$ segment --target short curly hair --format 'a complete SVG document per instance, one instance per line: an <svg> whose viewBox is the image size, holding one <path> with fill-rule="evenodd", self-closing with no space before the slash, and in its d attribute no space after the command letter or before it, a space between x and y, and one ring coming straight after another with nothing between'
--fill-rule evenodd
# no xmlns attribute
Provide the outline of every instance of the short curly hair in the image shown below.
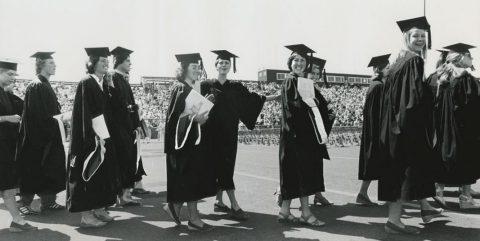
<svg viewBox="0 0 480 241"><path fill-rule="evenodd" d="M178 81L185 81L188 70L188 68L189 64L183 64L183 62L180 66L180 67L177 68L175 76Z"/></svg>
<svg viewBox="0 0 480 241"><path fill-rule="evenodd" d="M291 67L291 65L293 61L295 58L295 57L299 56L303 58L307 61L307 65L305 66L305 70L309 69L308 68L308 58L306 58L299 54L295 52L291 54L288 59L287 62L288 69L291 71L293 71Z"/></svg>

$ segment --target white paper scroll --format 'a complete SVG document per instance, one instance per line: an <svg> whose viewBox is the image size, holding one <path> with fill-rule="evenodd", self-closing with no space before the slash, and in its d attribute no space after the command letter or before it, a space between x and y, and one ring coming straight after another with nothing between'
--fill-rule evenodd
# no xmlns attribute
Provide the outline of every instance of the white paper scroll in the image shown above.
<svg viewBox="0 0 480 241"><path fill-rule="evenodd" d="M314 115L314 123L313 123L317 130L320 135L320 141L317 135L318 144L324 144L328 141L328 136L325 129L324 122L317 106L315 102L314 82L310 79L299 77L297 83L297 90L302 99L311 109Z"/></svg>
<svg viewBox="0 0 480 241"><path fill-rule="evenodd" d="M57 115L53 116L54 119L56 119L60 132L62 143L65 143L66 141L66 137L64 125L62 119L62 114Z"/></svg>
<svg viewBox="0 0 480 241"><path fill-rule="evenodd" d="M191 90L189 94L185 100L185 108L180 117L181 118L189 115L191 119L189 124L185 135L181 143L178 143L177 135L175 138L175 149L177 150L183 147L185 143L191 129L193 122L193 118L198 115L203 115L208 114L212 107L213 107L213 103L204 97L198 92L194 88L200 88L200 83L196 82L196 87L194 86L193 90ZM198 126L197 131L198 129L198 137L195 143L195 146L199 144L201 140L201 131L200 124L196 123ZM176 130L176 135L178 134L178 130L180 119L177 123ZM198 83L198 87L197 84Z"/></svg>
<svg viewBox="0 0 480 241"><path fill-rule="evenodd" d="M213 106L213 103L204 97L198 92L194 90L191 90L185 101L186 103L185 108L182 114L193 115L201 115L205 114L209 112Z"/></svg>
<svg viewBox="0 0 480 241"><path fill-rule="evenodd" d="M109 133L103 114L92 119L92 126L96 135L100 137L102 139L106 139L110 137Z"/></svg>
<svg viewBox="0 0 480 241"><path fill-rule="evenodd" d="M297 89L299 93L303 100L307 99L311 99L315 98L314 87L314 82L310 79L299 77L297 83Z"/></svg>
<svg viewBox="0 0 480 241"><path fill-rule="evenodd" d="M82 177L85 182L88 182L95 174L103 163L104 159L104 155L106 151L105 144L105 142L101 141L99 141L96 137L95 142L96 140L96 146L94 150L88 155L83 164L82 171ZM98 149L100 149L100 163L96 166L94 168L90 176L87 172L87 168L92 159L93 156Z"/></svg>

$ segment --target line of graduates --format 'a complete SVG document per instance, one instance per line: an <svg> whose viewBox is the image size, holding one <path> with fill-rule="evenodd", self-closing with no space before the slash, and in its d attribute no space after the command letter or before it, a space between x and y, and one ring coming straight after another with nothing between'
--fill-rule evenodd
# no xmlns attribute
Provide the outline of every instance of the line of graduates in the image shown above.
<svg viewBox="0 0 480 241"><path fill-rule="evenodd" d="M465 69L472 68L472 58L469 51L474 46L459 43L444 47L435 72L425 79L424 67L427 50L431 48L431 36L430 25L425 17L420 17L396 22L404 35L404 47L390 64L389 60L390 54L374 57L368 66L373 68L375 75L368 91L363 112L364 119L360 152L358 178L363 181L356 202L362 205L375 206L376 204L370 200L367 193L371 180L378 180L378 199L389 203L389 213L385 229L387 233L419 234L420 230L402 223L401 218L403 202L416 200L420 202L422 220L426 223L439 216L447 206L443 197L444 185L460 187L459 205L461 209L480 208L471 195L476 193L470 187L480 176L480 163L475 155L480 145L480 129L478 125L480 121L480 82ZM443 208L434 209L427 201L430 196Z"/></svg>
<svg viewBox="0 0 480 241"><path fill-rule="evenodd" d="M78 85L74 103L73 113L61 113L61 108L56 95L49 81L51 76L55 74L56 66L53 57L54 52L38 52L31 56L35 58L36 78L27 85L24 101L5 90L14 83L17 67L16 63L0 61L1 82L0 99L0 125L1 153L2 157L0 183L2 195L13 218L9 231L16 232L37 229L24 221L20 215L38 215L45 211L63 210L67 208L71 212L82 212L81 227L100 227L112 220L105 208L115 203L120 206L139 206L139 202L132 199L131 194L149 194L142 186L141 179L145 175L138 145L141 132L138 110L128 81L128 73L131 65L129 55L133 52L120 46L111 52L106 48L85 48L90 60L86 63L88 75ZM70 151L66 152L64 123L72 121L72 139ZM57 193L67 190L66 207L56 202ZM115 72L109 73L107 56L114 54ZM40 209L33 209L31 205L35 194L40 197ZM15 196L18 192L20 196L19 208L16 208Z"/></svg>

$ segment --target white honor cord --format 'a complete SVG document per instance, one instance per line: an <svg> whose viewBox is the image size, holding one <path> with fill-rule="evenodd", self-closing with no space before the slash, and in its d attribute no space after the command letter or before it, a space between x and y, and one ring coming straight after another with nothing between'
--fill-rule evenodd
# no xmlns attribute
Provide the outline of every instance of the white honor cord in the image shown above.
<svg viewBox="0 0 480 241"><path fill-rule="evenodd" d="M190 121L187 130L183 139L181 145L178 145L178 129L181 116L179 119L176 126L175 139L175 149L177 150L183 148L187 139L193 123L194 121L194 117L197 115L193 115L190 119ZM200 142L201 135L200 128L198 128L199 130L199 136L196 141L194 145L198 145Z"/></svg>
<svg viewBox="0 0 480 241"><path fill-rule="evenodd" d="M101 145L103 144L98 145L98 141L99 142L96 138L96 146L93 152L90 153L84 162L83 167L82 173L82 177L85 182L88 182L94 175L98 170L103 163L104 159L104 153L100 149L101 159L100 164L96 167L91 176L87 177L85 177L86 175L86 169L91 159L91 158L98 148L102 149L103 148L101 147L106 148Z"/></svg>
<svg viewBox="0 0 480 241"><path fill-rule="evenodd" d="M327 142L328 138L328 136L326 132L323 119L314 100L315 99L307 99L303 101L311 108L311 109L313 113L315 122L316 129L317 129L320 135L321 139L319 142L320 144L324 144Z"/></svg>

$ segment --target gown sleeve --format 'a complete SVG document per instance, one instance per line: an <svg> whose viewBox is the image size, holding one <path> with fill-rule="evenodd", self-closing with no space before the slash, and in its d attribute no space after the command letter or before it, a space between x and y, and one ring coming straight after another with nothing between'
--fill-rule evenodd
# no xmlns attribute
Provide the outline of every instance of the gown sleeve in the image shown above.
<svg viewBox="0 0 480 241"><path fill-rule="evenodd" d="M186 88L181 84L177 84L172 90L169 107L168 107L166 119L165 123L164 152L169 154L175 150L175 146L177 135L177 124L179 124L180 116L185 108L185 100L191 90ZM186 121L180 121L180 129L183 130L185 126ZM189 118L188 116L184 116L184 118Z"/></svg>
<svg viewBox="0 0 480 241"><path fill-rule="evenodd" d="M423 81L424 71L424 62L422 58L418 56L415 56L408 60L407 60L402 68L402 73L397 78L401 78L397 83L391 96L394 114L395 122L394 128L400 131L404 130L407 125L422 118L420 115L425 114L417 112L424 98L424 85Z"/></svg>
<svg viewBox="0 0 480 241"><path fill-rule="evenodd" d="M32 141L32 143L43 143L50 140L55 133L53 131L58 125L56 121L50 113L50 109L47 105L49 102L47 98L49 97L48 89L44 87L42 83L38 82L39 83L34 82L27 88L25 96L25 114L24 119L26 119L27 130L27 134ZM36 133L31 133L34 129Z"/></svg>
<svg viewBox="0 0 480 241"><path fill-rule="evenodd" d="M300 97L296 90L295 83L295 77L289 77L284 81L282 88L281 97L283 109L284 117L284 122L282 123L282 127L285 131L291 137L295 137L295 124L294 117L298 111L301 106L302 102Z"/></svg>
<svg viewBox="0 0 480 241"><path fill-rule="evenodd" d="M237 90L239 95L236 99L237 105L239 112L239 118L245 125L249 130L253 130L255 126L258 117L261 111L266 100L265 96L258 95L257 93L251 92L244 86L238 83Z"/></svg>

